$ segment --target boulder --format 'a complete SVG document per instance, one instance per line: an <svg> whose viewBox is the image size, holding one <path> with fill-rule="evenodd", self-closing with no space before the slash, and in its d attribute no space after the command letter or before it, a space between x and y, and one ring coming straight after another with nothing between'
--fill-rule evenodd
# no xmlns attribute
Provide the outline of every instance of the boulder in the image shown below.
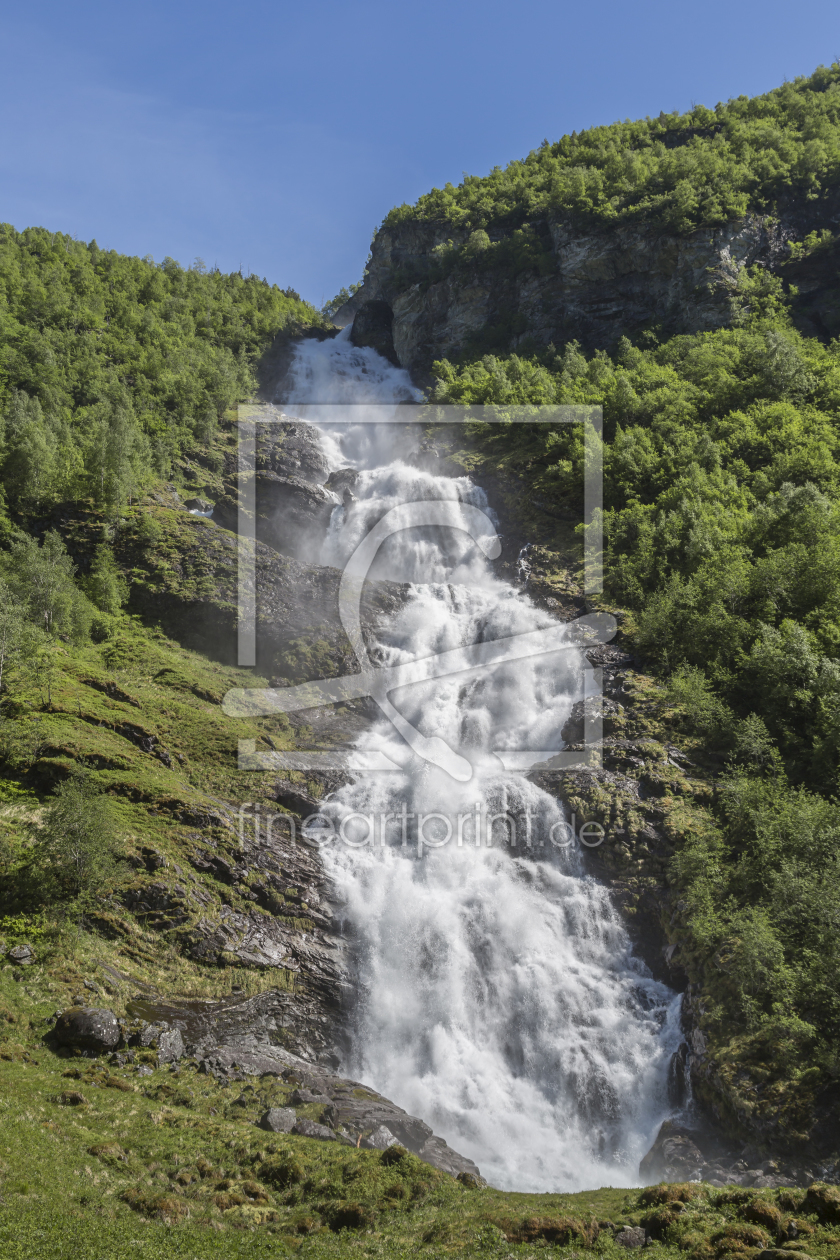
<svg viewBox="0 0 840 1260"><path fill-rule="evenodd" d="M25 966L32 965L35 961L34 953L31 946L27 943L23 943L13 948L8 951L7 956L12 962L20 966Z"/></svg>
<svg viewBox="0 0 840 1260"><path fill-rule="evenodd" d="M107 1009L75 1006L65 1011L57 1019L54 1030L56 1039L60 1045L102 1053L113 1051L121 1039L121 1030L115 1014Z"/></svg>
<svg viewBox="0 0 840 1260"><path fill-rule="evenodd" d="M645 1246L646 1240L646 1233L644 1228L638 1226L634 1227L627 1226L616 1233L613 1240L620 1246L626 1249L636 1249Z"/></svg>
<svg viewBox="0 0 840 1260"><path fill-rule="evenodd" d="M167 1029L160 1034L157 1045L158 1060L159 1064L170 1062L176 1062L182 1058L185 1052L184 1042L180 1030L176 1029Z"/></svg>
<svg viewBox="0 0 840 1260"><path fill-rule="evenodd" d="M211 512L214 505L208 500L201 497L193 497L185 500L185 507L192 512L199 512L203 514Z"/></svg>
<svg viewBox="0 0 840 1260"><path fill-rule="evenodd" d="M360 1145L367 1149L384 1150L393 1145L398 1145L397 1140L386 1126L381 1125L369 1135L361 1140Z"/></svg>
<svg viewBox="0 0 840 1260"><path fill-rule="evenodd" d="M332 1100L328 1095L303 1088L294 1089L290 1100L293 1106L298 1106L308 1104L319 1104L323 1106L329 1105Z"/></svg>
<svg viewBox="0 0 840 1260"><path fill-rule="evenodd" d="M258 1123L258 1127L267 1131L277 1133L286 1133L291 1132L296 1122L296 1112L290 1108L270 1108L263 1114Z"/></svg>
<svg viewBox="0 0 840 1260"><path fill-rule="evenodd" d="M653 1145L640 1162L639 1175L645 1185L654 1184L660 1181L679 1182L690 1180L707 1161L693 1140L694 1136L691 1131L666 1120L662 1125Z"/></svg>
<svg viewBox="0 0 840 1260"><path fill-rule="evenodd" d="M323 1140L338 1140L338 1135L328 1127L304 1118L298 1118L290 1131L297 1135Z"/></svg>
<svg viewBox="0 0 840 1260"><path fill-rule="evenodd" d="M803 1215L816 1215L820 1222L827 1225L840 1224L840 1186L815 1181L808 1189L805 1197L799 1209Z"/></svg>

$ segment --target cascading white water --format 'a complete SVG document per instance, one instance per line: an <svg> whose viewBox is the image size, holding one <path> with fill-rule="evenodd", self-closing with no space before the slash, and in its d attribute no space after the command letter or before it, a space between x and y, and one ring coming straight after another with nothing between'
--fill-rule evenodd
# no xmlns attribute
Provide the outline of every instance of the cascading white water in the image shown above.
<svg viewBox="0 0 840 1260"><path fill-rule="evenodd" d="M359 984L351 1056L344 1068L429 1123L501 1188L540 1191L637 1184L638 1163L667 1111L667 1068L680 1039L676 999L635 957L605 889L585 873L580 850L569 840L562 805L523 777L505 770L498 752L561 748L560 730L584 684L580 653L567 651L501 666L467 678L452 677L403 688L391 696L408 721L468 756L475 770L466 784L414 756L385 719L374 725L358 746L383 751L404 768L397 774L368 774L337 792L323 808L343 824L347 842L324 846L326 867L341 897ZM542 628L552 620L515 587L494 577L482 552L461 533L429 529L405 531L388 540L375 575L413 584L380 647L381 664L394 665L470 644ZM448 478L419 470L402 460L414 439L404 426L331 426L320 411L325 446L336 467L357 466L356 502L335 510L322 561L341 567L370 528L396 503L452 498L486 509L484 494L466 478ZM297 349L285 408L305 417L307 403L394 403L416 398L408 377L372 351L353 348L347 330L330 342L305 341Z"/></svg>

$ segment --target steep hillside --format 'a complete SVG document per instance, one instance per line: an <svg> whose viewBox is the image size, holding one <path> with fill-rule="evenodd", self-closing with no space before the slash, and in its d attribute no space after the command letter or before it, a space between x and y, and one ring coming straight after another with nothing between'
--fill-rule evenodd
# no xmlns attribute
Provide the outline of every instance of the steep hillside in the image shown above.
<svg viewBox="0 0 840 1260"><path fill-rule="evenodd" d="M477 353L537 349L576 339L587 349L613 348L622 335L694 333L736 323L750 307L748 277L755 268L781 271L787 286L799 286L798 317L803 328L814 335L835 336L840 330L835 281L838 263L834 240L840 215L840 68L835 65L756 98L741 97L715 107L591 129L536 149L525 160L422 196L416 206L393 209L376 234L363 284L332 318L343 326L359 313L358 344L382 344L382 323L391 324L393 352L401 364L427 381L434 359L472 357ZM367 325L372 322L379 342L371 341Z"/></svg>

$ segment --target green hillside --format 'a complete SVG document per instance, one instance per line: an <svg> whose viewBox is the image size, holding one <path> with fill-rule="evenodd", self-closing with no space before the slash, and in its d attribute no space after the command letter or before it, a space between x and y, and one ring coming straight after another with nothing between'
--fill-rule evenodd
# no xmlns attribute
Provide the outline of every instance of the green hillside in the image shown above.
<svg viewBox="0 0 840 1260"><path fill-rule="evenodd" d="M548 214L591 223L635 219L682 232L726 222L750 212L771 213L776 203L794 193L814 197L840 181L840 64L835 63L760 96L741 96L710 109L698 104L690 111L590 128L541 145L527 156L483 177L467 176L458 187L449 184L421 196L415 206L403 205L391 211L384 223L445 220L481 234L496 227L521 228L529 218ZM485 243L477 236L473 246L480 249Z"/></svg>

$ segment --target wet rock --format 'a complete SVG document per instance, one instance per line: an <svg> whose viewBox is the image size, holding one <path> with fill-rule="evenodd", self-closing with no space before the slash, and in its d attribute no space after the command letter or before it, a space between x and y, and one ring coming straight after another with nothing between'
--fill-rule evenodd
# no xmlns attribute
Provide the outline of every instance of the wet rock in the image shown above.
<svg viewBox="0 0 840 1260"><path fill-rule="evenodd" d="M54 1035L60 1045L102 1053L115 1049L121 1039L121 1030L115 1014L108 1009L92 1008L75 1006L62 1013L57 1020L54 1029Z"/></svg>
<svg viewBox="0 0 840 1260"><path fill-rule="evenodd" d="M258 539L287 556L306 563L316 563L328 529L332 512L340 500L330 491L322 486L312 484L297 477L282 476L276 473L265 471L256 474L254 489L256 508L256 535Z"/></svg>
<svg viewBox="0 0 840 1260"><path fill-rule="evenodd" d="M365 303L360 307L355 315L350 336L352 344L358 347L370 347L396 366L401 366L394 346L392 331L394 313L388 302L373 300Z"/></svg>
<svg viewBox="0 0 840 1260"><path fill-rule="evenodd" d="M193 497L185 500L184 506L191 511L203 513L208 513L212 511L214 505L208 500L201 497Z"/></svg>
<svg viewBox="0 0 840 1260"><path fill-rule="evenodd" d="M693 1132L666 1120L662 1125L652 1146L640 1162L639 1175L645 1185L654 1184L659 1181L680 1182L691 1180L706 1162L694 1139Z"/></svg>
<svg viewBox="0 0 840 1260"><path fill-rule="evenodd" d="M7 951L7 956L13 964L20 966L28 966L34 964L35 960L35 956L31 946L27 943L23 943Z"/></svg>
<svg viewBox="0 0 840 1260"><path fill-rule="evenodd" d="M285 476L296 476L315 484L324 484L329 472L329 464L321 444L318 430L308 422L286 416L280 413L272 423L258 426L256 464L258 469L264 469Z"/></svg>
<svg viewBox="0 0 840 1260"><path fill-rule="evenodd" d="M646 1240L646 1231L641 1227L626 1227L618 1231L614 1236L615 1243L626 1249L637 1249L645 1246Z"/></svg>
<svg viewBox="0 0 840 1260"><path fill-rule="evenodd" d="M356 485L360 472L354 468L344 468L331 472L325 483L327 488L342 496L348 491L352 492Z"/></svg>
<svg viewBox="0 0 840 1260"><path fill-rule="evenodd" d="M624 711L621 705L605 696L591 696L585 700L576 702L571 709L570 715L561 731L561 736L566 744L578 744L584 741L588 727L594 733L593 738L598 739L604 736L615 734L621 727L621 716ZM601 730L597 730L600 722Z"/></svg>
<svg viewBox="0 0 840 1260"><path fill-rule="evenodd" d="M305 1118L301 1118L296 1121L291 1131L296 1135L323 1140L338 1140L338 1135L331 1129L324 1125L317 1123Z"/></svg>
<svg viewBox="0 0 840 1260"><path fill-rule="evenodd" d="M295 1111L291 1108L270 1108L263 1114L258 1123L259 1127L270 1132L281 1132L286 1133L291 1132L297 1120Z"/></svg>

